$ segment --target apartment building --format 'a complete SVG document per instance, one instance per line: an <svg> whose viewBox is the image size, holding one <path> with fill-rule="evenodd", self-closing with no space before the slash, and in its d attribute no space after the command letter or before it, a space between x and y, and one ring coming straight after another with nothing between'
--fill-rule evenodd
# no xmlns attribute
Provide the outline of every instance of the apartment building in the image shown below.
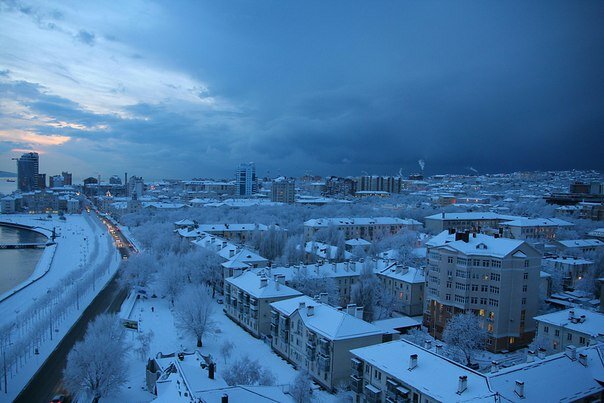
<svg viewBox="0 0 604 403"><path fill-rule="evenodd" d="M436 234L445 230L454 229L458 231L471 230L476 230L479 228L499 228L499 224L506 221L513 221L522 217L506 215L490 212L473 212L447 213L443 213L431 215L424 218L425 222L425 227L428 232Z"/></svg>
<svg viewBox="0 0 604 403"><path fill-rule="evenodd" d="M557 402L595 402L601 400L604 387L600 381L604 368L599 350L603 345L578 348L570 347L565 352L547 357L528 353L527 362L501 369L494 361L490 373L480 373L448 359L436 351L439 347L423 348L403 339L352 350L350 386L355 395L355 403L381 403L404 402L429 403L442 402Z"/></svg>
<svg viewBox="0 0 604 403"><path fill-rule="evenodd" d="M344 306L350 302L350 296L353 285L357 282L366 264L370 264L375 265L375 272L378 273L387 269L396 264L396 262L391 260L377 260L372 263L367 262L362 259L356 262L350 261L338 263L322 261L314 264L302 265L304 264L285 267L274 267L254 270L258 273L269 276L282 275L285 279L285 284L291 286L292 281L296 279L304 279L307 281L322 281L333 280L339 293L339 299L340 305ZM314 298L314 295L309 296Z"/></svg>
<svg viewBox="0 0 604 403"><path fill-rule="evenodd" d="M604 250L604 242L600 240L596 239L575 239L573 240L563 240L555 241L554 244L559 251L566 253L589 253Z"/></svg>
<svg viewBox="0 0 604 403"><path fill-rule="evenodd" d="M376 326L362 320L363 308L348 304L346 310L340 310L305 296L278 301L271 304L271 346L275 352L289 361L297 368L306 368L315 381L330 391L334 391L342 383L348 381L351 369L349 364L351 357L350 350L383 342L385 332Z"/></svg>
<svg viewBox="0 0 604 403"><path fill-rule="evenodd" d="M441 338L447 322L453 315L466 312L472 312L480 316L488 333L487 348L495 352L523 347L532 341L535 331L534 317L538 309L541 254L525 241L494 237L482 234L464 232L444 231L427 242L428 266L426 276L426 309L424 315L424 323L435 337Z"/></svg>
<svg viewBox="0 0 604 403"><path fill-rule="evenodd" d="M540 218L535 218L531 219L527 218L523 218L517 220L502 222L499 227L503 229L502 235L511 239L534 240L554 240L556 237L556 233L559 229L566 228L570 228L575 225L571 223L558 218L550 218L546 219Z"/></svg>
<svg viewBox="0 0 604 403"><path fill-rule="evenodd" d="M396 264L398 265L392 265L382 270L377 270L375 275L380 279L386 290L390 291L396 298L396 305L395 310L408 316L415 316L422 315L424 308L424 288L426 280L423 268L416 268Z"/></svg>
<svg viewBox="0 0 604 403"><path fill-rule="evenodd" d="M271 191L271 201L274 202L292 204L295 202L295 179L287 179L283 177L279 177L272 182Z"/></svg>
<svg viewBox="0 0 604 403"><path fill-rule="evenodd" d="M591 272L594 270L594 262L589 260L571 257L553 257L551 258L543 258L542 263L544 268L548 269L549 272L556 272L560 274L562 278L562 284L564 287L574 289L576 282L582 279Z"/></svg>
<svg viewBox="0 0 604 403"><path fill-rule="evenodd" d="M550 353L556 353L563 352L569 346L581 347L591 345L598 342L604 342L604 314L576 307L575 308L563 310L543 315L538 316L534 318L537 323L537 336L550 346L545 350Z"/></svg>
<svg viewBox="0 0 604 403"><path fill-rule="evenodd" d="M269 229L267 225L255 223L225 223L223 224L201 224L197 226L197 230L202 232L221 237L228 240L234 240L243 243L247 242L255 232L263 232ZM280 227L276 226L275 229L280 230Z"/></svg>
<svg viewBox="0 0 604 403"><path fill-rule="evenodd" d="M246 270L238 276L226 278L224 288L224 311L229 318L240 325L254 336L259 337L270 334L271 324L271 303L302 295L301 293L285 285L282 277L271 279Z"/></svg>
<svg viewBox="0 0 604 403"><path fill-rule="evenodd" d="M329 218L313 219L309 220L304 223L304 234L306 242L312 240L317 231L330 227L334 227L339 231L344 233L346 240L356 238L361 238L372 241L384 235L394 235L403 229L418 230L422 226L420 222L412 219L403 219L392 217L358 218Z"/></svg>

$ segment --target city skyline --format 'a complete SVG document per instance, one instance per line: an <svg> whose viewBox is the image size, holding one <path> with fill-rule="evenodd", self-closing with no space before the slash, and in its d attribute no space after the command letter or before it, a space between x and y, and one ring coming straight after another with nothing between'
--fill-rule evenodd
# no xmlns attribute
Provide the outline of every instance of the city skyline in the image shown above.
<svg viewBox="0 0 604 403"><path fill-rule="evenodd" d="M44 161L41 172L73 171L79 177L133 173L148 178L234 177L234 168L241 162L256 161L259 176L342 175L395 175L401 170L406 174L420 171L418 160L425 160L427 173L509 172L518 170L603 169L601 159L604 99L604 55L603 5L593 1L576 5L567 2L486 4L469 3L430 5L411 3L373 3L371 9L361 5L323 4L176 3L175 7L153 2L129 2L124 5L6 2L0 6L1 38L4 45L0 51L0 170L15 172L13 158L29 151L38 151Z"/></svg>

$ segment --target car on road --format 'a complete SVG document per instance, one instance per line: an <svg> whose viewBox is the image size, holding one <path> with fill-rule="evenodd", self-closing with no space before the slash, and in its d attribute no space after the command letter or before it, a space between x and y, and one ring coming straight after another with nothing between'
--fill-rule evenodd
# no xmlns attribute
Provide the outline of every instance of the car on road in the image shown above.
<svg viewBox="0 0 604 403"><path fill-rule="evenodd" d="M50 402L51 403L65 403L66 401L66 396L64 395L55 395Z"/></svg>

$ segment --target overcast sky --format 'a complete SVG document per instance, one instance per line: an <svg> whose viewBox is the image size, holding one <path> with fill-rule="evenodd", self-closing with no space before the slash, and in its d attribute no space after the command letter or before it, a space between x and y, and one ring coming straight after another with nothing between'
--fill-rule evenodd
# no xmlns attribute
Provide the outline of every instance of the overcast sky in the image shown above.
<svg viewBox="0 0 604 403"><path fill-rule="evenodd" d="M78 178L91 175L136 174L149 178L232 177L238 162L255 161L259 175L337 174L342 175L413 173L419 170L418 159L426 160L426 173L469 172L469 166L481 172L604 167L604 1L472 1L224 1L46 1L37 3L0 0L0 170L16 171L12 158L29 149L41 152L41 171L54 175L68 169Z"/></svg>

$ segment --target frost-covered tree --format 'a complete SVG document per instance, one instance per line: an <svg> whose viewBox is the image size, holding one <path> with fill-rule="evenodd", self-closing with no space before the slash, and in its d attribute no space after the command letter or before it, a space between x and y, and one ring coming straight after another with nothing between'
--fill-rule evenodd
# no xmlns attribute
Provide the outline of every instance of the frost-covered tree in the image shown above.
<svg viewBox="0 0 604 403"><path fill-rule="evenodd" d="M417 328L413 328L403 335L402 338L415 344L423 347L425 343L426 340L431 339L431 338L427 332L421 329Z"/></svg>
<svg viewBox="0 0 604 403"><path fill-rule="evenodd" d="M289 286L311 297L317 296L323 293L327 293L328 303L334 305L341 305L339 288L335 279L323 276L317 277L312 274L306 266L304 266L294 273L291 281L289 282Z"/></svg>
<svg viewBox="0 0 604 403"><path fill-rule="evenodd" d="M225 340L221 346L220 349L221 354L223 357L225 364L230 357L233 349L234 348L234 344L233 342L229 340Z"/></svg>
<svg viewBox="0 0 604 403"><path fill-rule="evenodd" d="M275 384L275 375L268 369L263 367L258 360L251 359L247 356L243 356L234 361L233 363L225 367L222 373L222 377L228 385L258 385L269 386Z"/></svg>
<svg viewBox="0 0 604 403"><path fill-rule="evenodd" d="M135 350L141 360L148 358L150 351L150 347L154 334L152 330L150 330L147 332L139 331L136 336L138 344Z"/></svg>
<svg viewBox="0 0 604 403"><path fill-rule="evenodd" d="M68 355L66 368L63 373L64 384L72 395L83 394L97 403L101 398L118 389L127 380L127 371L126 358L129 351L125 341L125 331L116 315L100 315L88 326L83 340L76 343Z"/></svg>
<svg viewBox="0 0 604 403"><path fill-rule="evenodd" d="M144 251L130 257L124 265L120 272L120 283L127 287L139 286L146 287L151 282L158 270L159 266L156 257L149 253Z"/></svg>
<svg viewBox="0 0 604 403"><path fill-rule="evenodd" d="M374 272L375 262L369 259L364 262L359 278L351 288L351 302L361 307L364 307L363 315L363 319L370 322L374 320L375 313L375 309L378 299L378 293L381 290L380 283Z"/></svg>
<svg viewBox="0 0 604 403"><path fill-rule="evenodd" d="M483 328L481 319L477 316L471 313L465 313L454 315L447 323L443 333L443 340L452 350L458 352L463 358L465 365L470 365L472 362L472 357L476 351L484 349L487 338L487 331Z"/></svg>
<svg viewBox="0 0 604 403"><path fill-rule="evenodd" d="M539 349L543 349L547 352L551 351L552 346L550 337L546 334L537 334L533 340L529 345L529 349L535 352L539 350Z"/></svg>
<svg viewBox="0 0 604 403"><path fill-rule="evenodd" d="M202 347L203 336L206 334L215 330L216 324L213 319L214 307L210 289L204 285L188 285L182 292L176 300L174 307L174 315L176 320L177 326L185 332L197 338L197 347Z"/></svg>
<svg viewBox="0 0 604 403"><path fill-rule="evenodd" d="M293 399L297 403L308 403L312 401L312 383L311 378L307 370L303 370L299 371L292 384L289 385L289 393Z"/></svg>
<svg viewBox="0 0 604 403"><path fill-rule="evenodd" d="M301 235L289 236L285 244L282 257L281 258L281 262L283 265L290 264L288 265L297 264L300 262L304 261L304 253L303 236Z"/></svg>

